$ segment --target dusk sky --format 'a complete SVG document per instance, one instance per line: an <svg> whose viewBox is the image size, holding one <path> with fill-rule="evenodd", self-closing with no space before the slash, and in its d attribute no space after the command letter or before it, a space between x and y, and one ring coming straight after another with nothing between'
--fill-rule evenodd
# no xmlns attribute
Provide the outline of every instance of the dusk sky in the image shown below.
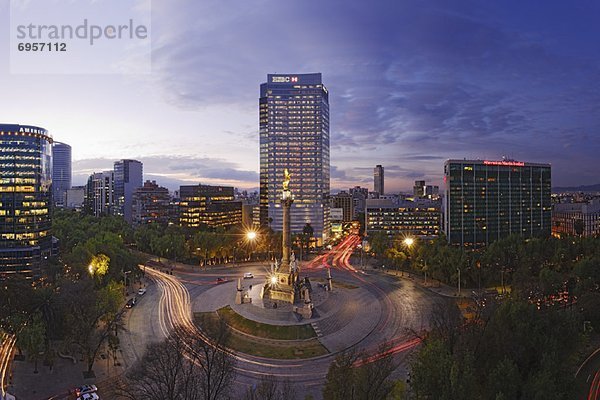
<svg viewBox="0 0 600 400"><path fill-rule="evenodd" d="M39 125L49 130L56 140L72 145L74 184L82 184L90 173L112 168L113 161L124 157L143 161L145 177L173 189L180 183L228 184L241 188L258 188L258 89L268 73L321 73L330 93L331 133L331 187L337 189L358 185L373 187L373 166L381 163L385 168L387 193L410 189L415 178L440 184L445 158L500 159L503 155L525 161L553 163L553 186L567 186L600 183L600 1L403 1L304 0L292 1L165 0L152 2L152 73L143 75L10 75L8 59L0 56L0 122ZM0 53L8 54L9 0L0 0Z"/></svg>

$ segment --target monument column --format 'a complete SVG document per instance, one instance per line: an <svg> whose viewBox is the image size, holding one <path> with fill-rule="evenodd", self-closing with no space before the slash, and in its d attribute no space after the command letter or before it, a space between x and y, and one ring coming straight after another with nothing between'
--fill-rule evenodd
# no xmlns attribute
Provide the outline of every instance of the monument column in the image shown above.
<svg viewBox="0 0 600 400"><path fill-rule="evenodd" d="M282 271L290 270L291 244L291 229L290 225L291 217L290 212L293 201L293 197L289 188L290 175L287 169L285 169L284 174L283 189L281 201L283 208L283 219L282 256Z"/></svg>

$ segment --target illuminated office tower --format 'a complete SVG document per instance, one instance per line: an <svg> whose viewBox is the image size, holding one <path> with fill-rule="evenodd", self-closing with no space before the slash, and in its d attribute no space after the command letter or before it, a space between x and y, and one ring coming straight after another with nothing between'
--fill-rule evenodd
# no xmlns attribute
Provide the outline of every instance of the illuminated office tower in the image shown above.
<svg viewBox="0 0 600 400"><path fill-rule="evenodd" d="M494 161L482 160L448 160L444 166L444 181L446 185L445 198L445 231L448 241L452 244L457 244L468 247L479 247L513 234L525 237L549 236L551 232L551 166L547 164L528 163L511 160Z"/></svg>
<svg viewBox="0 0 600 400"><path fill-rule="evenodd" d="M52 139L45 129L33 126L0 124L0 274L18 272L30 277L38 276L44 259L50 256L52 251L51 220L50 208L52 201Z"/></svg>
<svg viewBox="0 0 600 400"><path fill-rule="evenodd" d="M67 144L58 142L54 142L52 146L52 160L53 164L52 173L53 199L54 204L60 207L65 206L65 198L67 190L71 189L72 163L71 146Z"/></svg>
<svg viewBox="0 0 600 400"><path fill-rule="evenodd" d="M318 244L328 237L329 227L330 156L329 149L329 111L328 92L322 81L320 72L312 74L267 74L267 82L260 85L259 114L260 156L260 221L263 226L269 225L276 231L282 231L283 213L280 201L285 168L289 170L291 177L289 187L295 198L291 210L291 233L301 233L306 223L311 223Z"/></svg>

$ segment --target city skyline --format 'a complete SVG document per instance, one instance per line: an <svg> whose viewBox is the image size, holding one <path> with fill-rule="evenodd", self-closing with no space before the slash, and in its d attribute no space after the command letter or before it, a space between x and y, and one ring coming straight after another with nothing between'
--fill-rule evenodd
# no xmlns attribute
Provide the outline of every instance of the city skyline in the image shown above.
<svg viewBox="0 0 600 400"><path fill-rule="evenodd" d="M228 184L244 189L257 188L259 163L256 106L257 87L267 73L321 72L331 91L331 166L333 190L371 183L373 164L385 166L388 192L409 191L416 178L441 185L443 161L452 158L500 159L504 154L510 158L552 163L554 187L597 183L594 163L600 144L597 138L599 91L595 90L598 50L595 38L599 33L593 17L599 8L593 2L575 6L552 2L539 9L533 6L432 2L427 6L411 1L358 5L339 2L290 4L261 3L240 5L235 10L219 3L178 1L153 5L153 72L149 75L63 76L9 75L7 61L1 66L0 84L11 96L0 100L3 122L46 126L56 139L73 146L74 185L81 185L89 174L109 168L116 159L137 158L146 165L147 177L171 188L187 183ZM283 15L293 15L299 20L311 20L311 29L296 23L283 24ZM9 1L1 0L0 19L7 26ZM271 34L273 27L286 31L279 35ZM1 39L0 46L5 51L9 40Z"/></svg>

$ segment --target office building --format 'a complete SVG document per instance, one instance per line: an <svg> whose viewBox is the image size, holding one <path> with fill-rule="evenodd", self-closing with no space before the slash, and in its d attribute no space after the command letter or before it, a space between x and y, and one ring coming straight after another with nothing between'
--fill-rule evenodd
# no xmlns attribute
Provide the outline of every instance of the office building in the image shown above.
<svg viewBox="0 0 600 400"><path fill-rule="evenodd" d="M187 185L180 187L179 216L180 225L192 228L215 228L222 227L227 228L242 224L242 201L234 201L234 191L233 187L202 185Z"/></svg>
<svg viewBox="0 0 600 400"><path fill-rule="evenodd" d="M329 108L329 94L322 81L321 73L288 75L268 74L266 83L261 84L259 104L260 166L260 218L262 227L269 225L274 231L282 231L283 217L283 210L280 202L284 175L284 170L288 169L291 176L289 187L294 197L294 201L291 207L291 233L301 233L306 223L311 224L318 246L328 237L330 225L329 217L330 167Z"/></svg>
<svg viewBox="0 0 600 400"><path fill-rule="evenodd" d="M435 200L439 198L439 186L426 185L426 181L420 180L415 182L413 189L413 197L416 199L422 198L426 198Z"/></svg>
<svg viewBox="0 0 600 400"><path fill-rule="evenodd" d="M98 173L93 173L89 178L86 186L85 203L85 211L89 214L97 217L110 215L114 214L115 197L114 178L114 171L110 170Z"/></svg>
<svg viewBox="0 0 600 400"><path fill-rule="evenodd" d="M570 203L554 204L552 212L552 232L555 237L574 236L591 237L600 235L600 199L595 199L584 203Z"/></svg>
<svg viewBox="0 0 600 400"><path fill-rule="evenodd" d="M132 196L132 224L138 226L148 224L153 224L166 225L169 223L171 200L168 189L157 185L155 181L146 181L143 186L135 189Z"/></svg>
<svg viewBox="0 0 600 400"><path fill-rule="evenodd" d="M20 273L32 278L40 275L44 262L52 253L51 218L50 208L52 203L52 139L45 129L33 126L0 124L0 274Z"/></svg>
<svg viewBox="0 0 600 400"><path fill-rule="evenodd" d="M440 202L427 200L413 201L405 201L395 202L389 199L368 199L366 206L366 233L383 232L391 236L398 235L416 237L423 239L432 239L439 236L441 227L441 206Z"/></svg>
<svg viewBox="0 0 600 400"><path fill-rule="evenodd" d="M65 196L65 200L64 207L70 209L80 210L84 208L86 188L85 186L74 186L67 190Z"/></svg>
<svg viewBox="0 0 600 400"><path fill-rule="evenodd" d="M426 182L422 180L418 180L420 181L415 181L415 183L413 189L413 194L414 198L421 198L425 197L425 190Z"/></svg>
<svg viewBox="0 0 600 400"><path fill-rule="evenodd" d="M65 199L66 191L71 188L72 170L71 147L67 144L58 142L54 142L52 146L52 164L53 162L52 173L53 201L56 206L63 207L65 204Z"/></svg>
<svg viewBox="0 0 600 400"><path fill-rule="evenodd" d="M384 183L384 169L381 165L377 165L374 169L374 192L375 192L379 195L381 195L385 194Z"/></svg>
<svg viewBox="0 0 600 400"><path fill-rule="evenodd" d="M140 161L124 159L114 163L114 194L115 206L113 211L115 215L121 215L128 223L132 223L132 204L133 194L136 189L143 186L143 165Z"/></svg>
<svg viewBox="0 0 600 400"><path fill-rule="evenodd" d="M366 202L369 196L369 192L368 188L363 188L359 186L355 186L354 188L350 188L349 191L352 196L353 200L354 215L354 219L358 218L360 214L364 213Z"/></svg>
<svg viewBox="0 0 600 400"><path fill-rule="evenodd" d="M444 165L445 197L445 232L449 243L470 247L479 247L513 234L521 235L526 238L541 236L549 236L551 232L551 166L547 164L528 163L510 160L495 161L479 160L448 160Z"/></svg>
<svg viewBox="0 0 600 400"><path fill-rule="evenodd" d="M341 221L345 222L349 222L354 220L354 203L352 195L349 192L342 191L337 194L330 197L330 207L342 209L342 217Z"/></svg>

